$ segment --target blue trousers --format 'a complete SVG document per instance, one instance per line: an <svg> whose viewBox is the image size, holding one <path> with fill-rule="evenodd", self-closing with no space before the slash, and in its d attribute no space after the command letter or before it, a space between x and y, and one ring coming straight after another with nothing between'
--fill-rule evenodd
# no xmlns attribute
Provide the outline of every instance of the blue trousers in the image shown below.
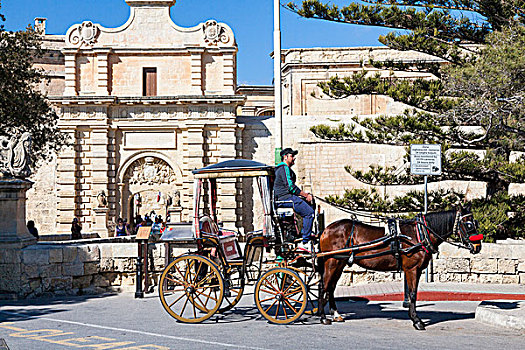
<svg viewBox="0 0 525 350"><path fill-rule="evenodd" d="M303 240L303 244L309 242L311 237L314 218L314 209L304 200L300 197L293 195L290 196L292 197L286 200L292 200L294 204L294 209L296 213L303 217L303 224L301 232Z"/></svg>

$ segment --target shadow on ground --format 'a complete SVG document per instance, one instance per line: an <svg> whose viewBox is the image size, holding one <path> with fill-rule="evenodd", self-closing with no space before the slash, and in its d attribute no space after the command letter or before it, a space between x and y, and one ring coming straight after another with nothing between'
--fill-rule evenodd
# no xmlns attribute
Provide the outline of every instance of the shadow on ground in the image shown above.
<svg viewBox="0 0 525 350"><path fill-rule="evenodd" d="M93 299L100 299L116 295L118 293L104 293L106 294L95 295L73 296L53 297L47 298L29 299L12 301L8 300L0 300L0 322L18 321L35 317L55 314L61 312L68 311L67 307L61 308L52 307L55 305L61 305L65 306L69 305L73 305L86 302ZM27 309L28 306L39 307L34 309ZM16 309L17 305L20 309ZM6 306L9 307L6 311Z"/></svg>

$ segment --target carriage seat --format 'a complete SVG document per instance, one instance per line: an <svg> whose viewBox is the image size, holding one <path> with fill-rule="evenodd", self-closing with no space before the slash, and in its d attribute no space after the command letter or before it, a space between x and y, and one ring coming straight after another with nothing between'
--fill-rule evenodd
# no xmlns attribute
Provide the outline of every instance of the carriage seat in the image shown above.
<svg viewBox="0 0 525 350"><path fill-rule="evenodd" d="M289 200L284 200L280 201L274 201L275 209L276 207L276 212L277 216L282 217L292 217L294 216L294 212L293 201Z"/></svg>

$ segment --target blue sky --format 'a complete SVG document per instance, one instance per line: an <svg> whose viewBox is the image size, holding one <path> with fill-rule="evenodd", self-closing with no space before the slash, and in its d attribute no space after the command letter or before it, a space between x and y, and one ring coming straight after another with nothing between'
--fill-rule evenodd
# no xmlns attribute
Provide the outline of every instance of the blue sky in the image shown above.
<svg viewBox="0 0 525 350"><path fill-rule="evenodd" d="M171 17L177 25L187 27L193 26L212 18L228 24L234 31L239 49L238 58L238 84L267 85L272 84L273 74L273 62L269 55L273 50L273 0L178 0L171 10ZM47 34L64 34L71 25L87 20L109 27L116 27L126 22L129 15L129 7L124 0L0 0L1 6L0 12L6 16L5 29L10 30L20 30L33 23L35 17L47 17ZM387 33L386 29L355 26L302 18L282 8L281 9L282 48L294 48L360 46L380 46L377 37L382 33ZM331 2L342 6L352 1L336 1Z"/></svg>

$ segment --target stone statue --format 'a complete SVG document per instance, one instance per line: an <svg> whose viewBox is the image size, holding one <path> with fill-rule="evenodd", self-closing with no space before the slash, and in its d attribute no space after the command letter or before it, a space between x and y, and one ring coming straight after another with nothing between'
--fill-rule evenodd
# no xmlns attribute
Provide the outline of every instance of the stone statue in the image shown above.
<svg viewBox="0 0 525 350"><path fill-rule="evenodd" d="M180 207L181 202L180 197L180 192L179 190L175 190L173 193L173 206L176 207Z"/></svg>
<svg viewBox="0 0 525 350"><path fill-rule="evenodd" d="M98 206L99 208L103 208L107 207L107 199L104 189L97 194Z"/></svg>
<svg viewBox="0 0 525 350"><path fill-rule="evenodd" d="M14 136L10 138L4 137L0 137L0 173L5 177L17 177L24 178L31 175L30 162L30 157L29 157L32 139L31 138L31 133L25 132L20 137Z"/></svg>

